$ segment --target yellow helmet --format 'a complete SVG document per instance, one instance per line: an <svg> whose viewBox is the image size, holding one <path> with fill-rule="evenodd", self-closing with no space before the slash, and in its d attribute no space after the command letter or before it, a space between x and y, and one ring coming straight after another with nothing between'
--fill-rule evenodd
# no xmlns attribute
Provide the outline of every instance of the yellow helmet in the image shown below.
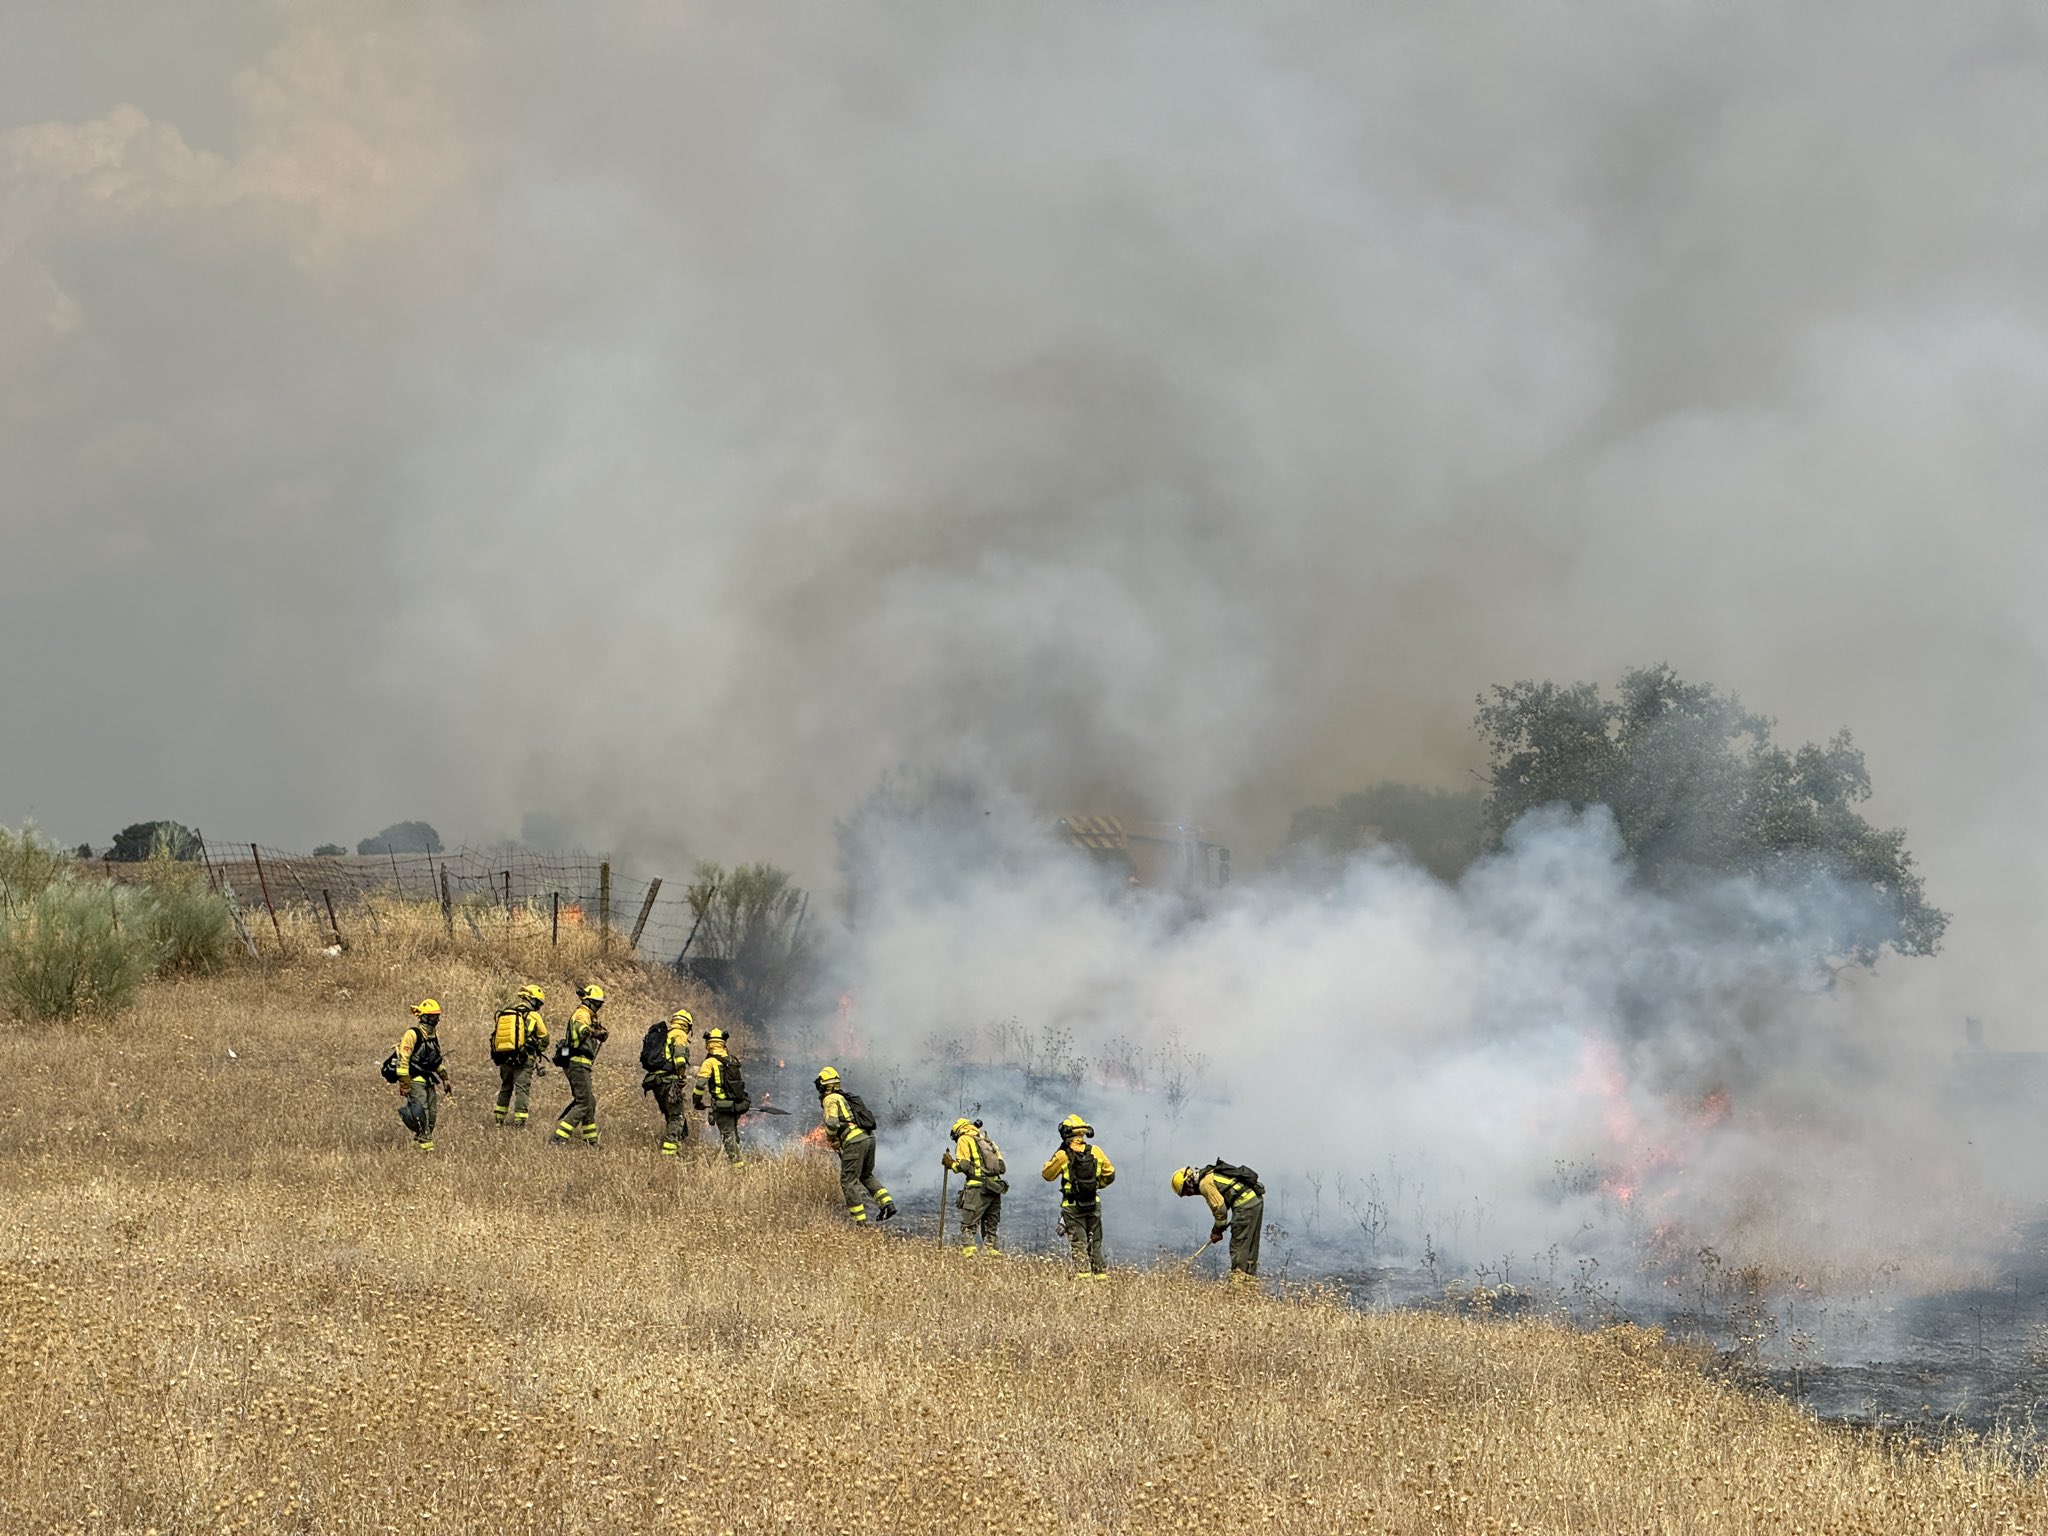
<svg viewBox="0 0 2048 1536"><path fill-rule="evenodd" d="M956 1138L969 1134L977 1128L974 1122L963 1117L955 1121L950 1128L950 1134Z"/></svg>
<svg viewBox="0 0 2048 1536"><path fill-rule="evenodd" d="M579 998L587 1002L602 1002L605 998L604 990L599 984L589 983L579 987L578 994Z"/></svg>
<svg viewBox="0 0 2048 1536"><path fill-rule="evenodd" d="M1190 1167L1183 1167L1172 1173L1170 1182L1174 1195L1187 1195L1198 1185L1197 1171Z"/></svg>
<svg viewBox="0 0 2048 1536"><path fill-rule="evenodd" d="M840 1074L834 1067L826 1066L819 1073L814 1081L820 1093L830 1088L836 1088L841 1082Z"/></svg>
<svg viewBox="0 0 2048 1536"><path fill-rule="evenodd" d="M724 1043L730 1040L730 1034L722 1028L714 1027L704 1032L703 1037L707 1043Z"/></svg>
<svg viewBox="0 0 2048 1536"><path fill-rule="evenodd" d="M1070 1114L1061 1121L1059 1128L1064 1139L1076 1136L1088 1137L1094 1135L1094 1128L1077 1114Z"/></svg>
<svg viewBox="0 0 2048 1536"><path fill-rule="evenodd" d="M670 1023L683 1025L686 1029L694 1023L693 1015L685 1008L679 1008L672 1014Z"/></svg>
<svg viewBox="0 0 2048 1536"><path fill-rule="evenodd" d="M411 1011L414 1015L424 1018L429 1017L439 1017L443 1011L438 1001L432 998L426 998L412 1006Z"/></svg>
<svg viewBox="0 0 2048 1536"><path fill-rule="evenodd" d="M536 1005L544 1003L545 999L543 990L537 985L527 984L519 989L518 996L527 1000Z"/></svg>

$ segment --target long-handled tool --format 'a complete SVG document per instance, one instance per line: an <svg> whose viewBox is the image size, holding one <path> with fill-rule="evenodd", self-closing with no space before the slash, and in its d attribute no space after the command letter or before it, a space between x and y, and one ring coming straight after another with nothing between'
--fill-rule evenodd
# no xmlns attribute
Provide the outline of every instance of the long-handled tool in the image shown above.
<svg viewBox="0 0 2048 1536"><path fill-rule="evenodd" d="M941 1191L938 1209L938 1242L942 1247L945 1242L945 1233L947 1205L946 1196L952 1168L942 1165L942 1174Z"/></svg>
<svg viewBox="0 0 2048 1536"><path fill-rule="evenodd" d="M1181 1272L1185 1273L1189 1271L1194 1263L1206 1253L1212 1244L1206 1242L1181 1262Z"/></svg>

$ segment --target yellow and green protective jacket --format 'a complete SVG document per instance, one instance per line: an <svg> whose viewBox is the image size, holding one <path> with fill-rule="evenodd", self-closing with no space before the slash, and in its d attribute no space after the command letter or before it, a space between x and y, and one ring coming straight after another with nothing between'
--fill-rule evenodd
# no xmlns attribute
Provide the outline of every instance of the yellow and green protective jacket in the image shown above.
<svg viewBox="0 0 2048 1536"><path fill-rule="evenodd" d="M730 1054L723 1044L715 1044L708 1047L708 1052L698 1070L693 1100L698 1109L706 1108L704 1099L709 1096L712 1110L730 1110L734 1102L726 1087L725 1066Z"/></svg>
<svg viewBox="0 0 2048 1536"><path fill-rule="evenodd" d="M821 1106L823 1125L828 1139L836 1148L863 1138L869 1134L856 1124L843 1092L834 1091L824 1095Z"/></svg>

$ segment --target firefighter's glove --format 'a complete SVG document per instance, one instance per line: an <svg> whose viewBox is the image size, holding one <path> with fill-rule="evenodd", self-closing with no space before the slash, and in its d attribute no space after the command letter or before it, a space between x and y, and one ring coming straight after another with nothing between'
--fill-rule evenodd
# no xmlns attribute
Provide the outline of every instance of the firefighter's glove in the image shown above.
<svg viewBox="0 0 2048 1536"><path fill-rule="evenodd" d="M951 1172L956 1166L953 1152L949 1150L942 1153L941 1159L942 1167Z"/></svg>
<svg viewBox="0 0 2048 1536"><path fill-rule="evenodd" d="M1226 1234L1226 1229L1222 1228L1217 1228L1211 1231L1209 1239L1209 1243L1214 1244L1222 1241Z"/></svg>

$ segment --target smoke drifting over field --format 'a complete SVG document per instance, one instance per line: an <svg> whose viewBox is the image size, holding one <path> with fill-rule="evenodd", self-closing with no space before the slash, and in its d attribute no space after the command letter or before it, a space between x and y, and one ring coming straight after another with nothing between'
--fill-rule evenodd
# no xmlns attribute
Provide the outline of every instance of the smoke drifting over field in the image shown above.
<svg viewBox="0 0 2048 1536"><path fill-rule="evenodd" d="M1295 808L1391 775L1450 782L1471 768L1470 699L1490 681L1607 676L1647 660L1736 689L1796 739L1851 725L1956 928L1946 959L1897 972L1864 1027L1879 1053L1974 1010L2032 1044L2042 807L2048 290L2042 283L2048 28L2037 7L1594 10L928 3L870 7L220 5L205 26L107 6L8 19L0 123L0 638L10 662L0 821L33 811L72 840L153 815L299 847L413 816L483 839L541 811L583 843L634 848L675 876L690 857L776 858L829 885L832 821L897 764L968 770L1032 807L1195 816L1255 854ZM1456 895L1375 863L1324 904L1254 893L1212 924L1169 933L1143 911L1104 923L1048 876L876 928L863 1007L923 1027L1128 1010L1132 1028L1179 1034L1311 1148L1430 1146L1499 1211L1568 1137L1530 1131L1573 1087L1590 1018L1640 1086L1727 1078L1735 1115L1777 1137L1716 1142L1767 1164L1810 1136L1846 1171L1891 1100L1832 1061L1772 1078L1796 1031L1719 1027L1780 963L1625 890L1598 825L1540 828ZM1195 1103L1185 1151L1269 1156ZM1236 1079L1246 1048L1283 1053L1273 1078ZM1852 1220L1847 1176L1816 1185Z"/></svg>

